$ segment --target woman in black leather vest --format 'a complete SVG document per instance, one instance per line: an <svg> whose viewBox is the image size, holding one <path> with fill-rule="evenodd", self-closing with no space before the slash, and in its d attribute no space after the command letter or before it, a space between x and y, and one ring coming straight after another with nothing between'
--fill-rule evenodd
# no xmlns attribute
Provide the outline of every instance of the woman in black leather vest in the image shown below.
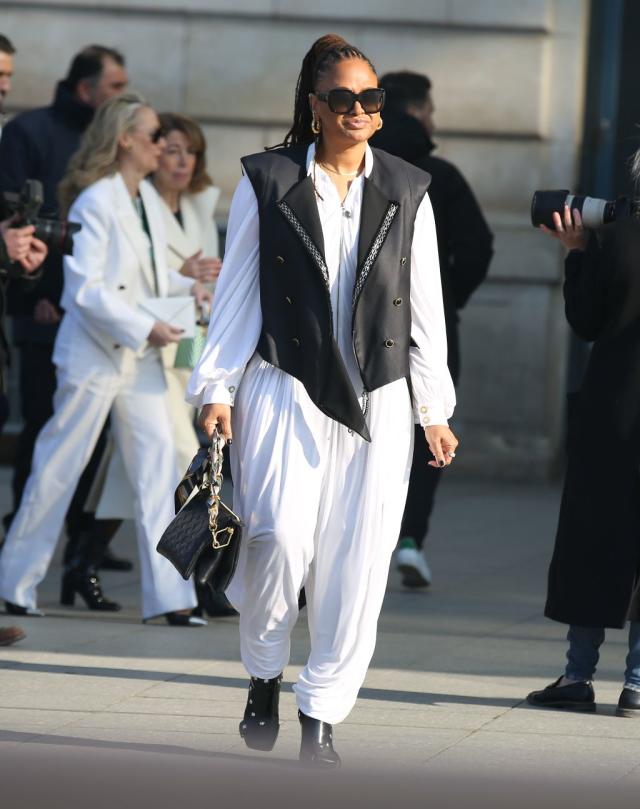
<svg viewBox="0 0 640 809"><path fill-rule="evenodd" d="M384 96L371 63L359 50L333 34L318 39L304 59L297 87L294 123L282 147L243 159L244 174L231 206L225 259L217 288L208 344L188 387L188 398L202 409L201 424L210 435L217 425L233 445L234 508L245 522L245 539L237 572L226 594L240 613L241 655L252 681L240 733L250 748L272 750L278 733L278 700L282 671L289 661L290 633L298 617L300 591L305 587L311 640L311 655L295 686L302 736L300 759L317 766L336 767L341 762L332 745L332 725L343 720L352 709L374 651L377 622L405 501L416 417L425 427L425 463L443 467L451 463L458 442L446 424L456 402L449 373L435 229L427 191L430 176L401 160L369 148L366 142L380 126Z"/></svg>

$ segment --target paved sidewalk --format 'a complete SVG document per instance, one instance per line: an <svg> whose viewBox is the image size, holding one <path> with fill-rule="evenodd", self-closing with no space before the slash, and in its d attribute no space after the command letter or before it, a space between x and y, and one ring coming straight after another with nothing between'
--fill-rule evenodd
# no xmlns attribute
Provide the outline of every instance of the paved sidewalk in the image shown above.
<svg viewBox="0 0 640 809"><path fill-rule="evenodd" d="M336 745L345 761L345 770L390 778L402 776L415 784L458 782L461 776L540 780L640 786L640 722L614 717L625 656L625 633L610 631L597 680L598 713L592 716L529 709L522 701L530 689L541 687L561 673L564 651L564 628L542 619L546 569L551 550L559 496L557 487L460 482L450 473L442 487L428 556L435 584L426 592L405 592L392 571L380 626L377 650L358 704L347 721L335 729ZM80 756L89 769L108 761L140 761L139 774L154 761L155 772L186 772L199 761L208 772L257 766L256 773L279 764L292 774L300 739L291 684L307 653L304 613L296 629L281 707L282 731L274 754L251 753L239 740L237 728L246 697L246 676L239 662L237 619L220 619L199 630L140 625L135 574L104 574L105 592L126 604L122 613L106 616L58 606L59 564L54 564L42 588L41 606L47 617L15 620L0 615L0 623L18 623L28 631L26 641L0 651L0 805L2 784L25 784L15 774L44 761L49 773ZM118 553L135 554L130 527L115 539ZM1 471L0 484L6 500L6 471ZM219 803L213 790L210 803Z"/></svg>

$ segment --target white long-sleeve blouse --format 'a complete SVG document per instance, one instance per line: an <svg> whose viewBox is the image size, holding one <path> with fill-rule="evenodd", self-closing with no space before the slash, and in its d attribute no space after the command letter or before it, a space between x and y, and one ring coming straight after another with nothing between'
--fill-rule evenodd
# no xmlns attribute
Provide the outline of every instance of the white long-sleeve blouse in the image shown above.
<svg viewBox="0 0 640 809"><path fill-rule="evenodd" d="M210 403L233 404L245 368L255 352L262 326L259 281L259 217L257 200L249 179L244 175L236 188L230 211L225 257L216 288L207 345L191 377L187 390L187 400L197 407ZM411 336L416 345L410 348L410 369L415 419L424 426L446 424L455 407L455 392L447 364L447 345L435 226L430 199L426 194L417 211L411 253ZM313 173L318 207L323 233L337 341L356 393L361 395L362 385L352 346L351 323L351 303L357 265L357 250L363 186L362 174L352 183L346 198L341 202L336 188L330 178L314 161L315 148L311 144L307 157L308 173ZM373 167L373 154L367 146L364 175L368 177Z"/></svg>

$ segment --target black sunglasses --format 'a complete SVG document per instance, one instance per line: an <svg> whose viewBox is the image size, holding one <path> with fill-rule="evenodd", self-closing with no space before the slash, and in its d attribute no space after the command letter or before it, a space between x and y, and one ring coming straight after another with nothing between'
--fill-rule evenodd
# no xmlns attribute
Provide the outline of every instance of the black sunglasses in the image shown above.
<svg viewBox="0 0 640 809"><path fill-rule="evenodd" d="M321 101L326 102L333 113L340 114L345 114L350 112L354 107L358 101L365 113L369 114L378 113L383 109L385 100L385 90L382 88L372 88L366 89L357 94L350 90L345 88L336 88L324 93L315 93L316 97Z"/></svg>
<svg viewBox="0 0 640 809"><path fill-rule="evenodd" d="M157 144L164 136L165 138L165 133L164 129L160 126L154 130L150 133L148 133L150 139L152 143Z"/></svg>

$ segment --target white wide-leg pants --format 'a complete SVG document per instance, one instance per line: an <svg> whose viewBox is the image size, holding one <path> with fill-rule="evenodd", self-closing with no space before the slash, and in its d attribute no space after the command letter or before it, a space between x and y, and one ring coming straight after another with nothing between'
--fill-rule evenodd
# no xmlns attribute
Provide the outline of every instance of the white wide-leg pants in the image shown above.
<svg viewBox="0 0 640 809"><path fill-rule="evenodd" d="M59 370L53 415L39 434L35 447L30 477L0 556L0 597L21 606L32 608L36 607L36 587L45 576L63 526L67 510L81 474L88 461L110 410L115 438L120 448L135 496L135 520L141 571L143 617L148 618L168 612L195 607L197 602L192 583L184 581L170 563L154 550L162 533L173 517L173 493L176 471L175 449L165 395L166 387L161 363L154 351L134 361L123 374L105 374L104 370L88 373L81 377Z"/></svg>
<svg viewBox="0 0 640 809"><path fill-rule="evenodd" d="M233 412L233 442L234 508L245 521L245 538L237 571L226 593L240 613L241 657L249 675L269 679L278 675L289 662L290 634L298 616L298 594L305 586L312 652L295 688L298 706L305 715L334 724L345 719L355 702L375 648L377 623L385 592L391 555L396 544L407 491L414 432L408 387L403 379L371 393L368 419L372 440L370 444L318 410L297 380L254 356L244 374Z"/></svg>

